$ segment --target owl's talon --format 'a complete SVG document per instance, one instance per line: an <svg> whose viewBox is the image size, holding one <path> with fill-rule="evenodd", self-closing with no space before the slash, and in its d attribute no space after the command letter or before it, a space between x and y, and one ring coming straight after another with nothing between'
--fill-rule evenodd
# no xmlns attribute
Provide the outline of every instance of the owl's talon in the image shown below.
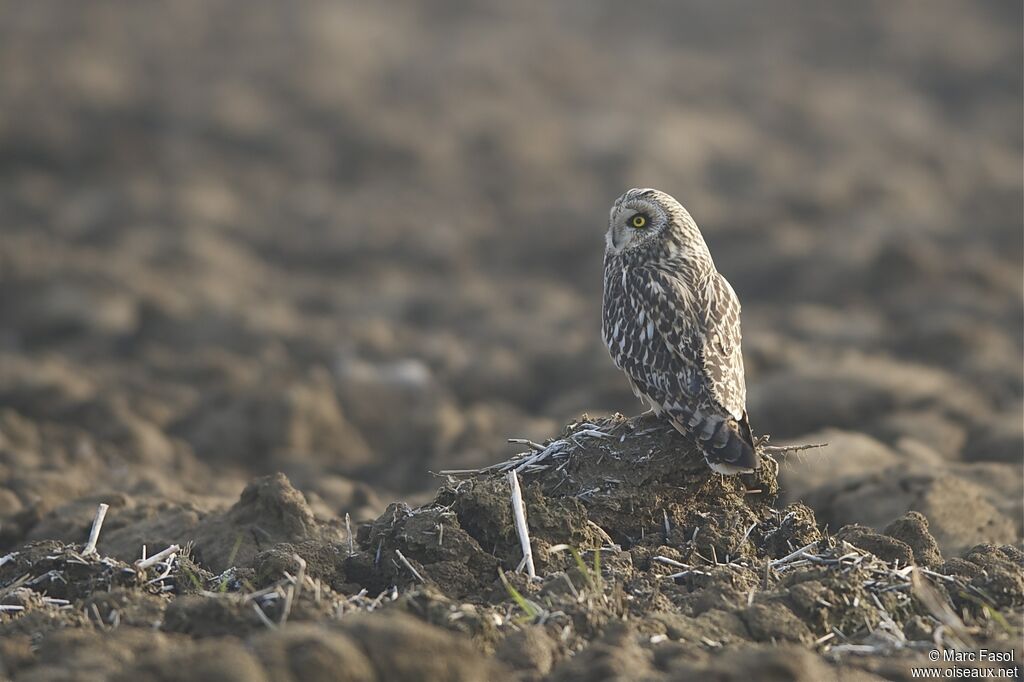
<svg viewBox="0 0 1024 682"><path fill-rule="evenodd" d="M642 422L648 419L657 417L656 411L652 408L638 415L633 416L626 421L631 430L636 430Z"/></svg>

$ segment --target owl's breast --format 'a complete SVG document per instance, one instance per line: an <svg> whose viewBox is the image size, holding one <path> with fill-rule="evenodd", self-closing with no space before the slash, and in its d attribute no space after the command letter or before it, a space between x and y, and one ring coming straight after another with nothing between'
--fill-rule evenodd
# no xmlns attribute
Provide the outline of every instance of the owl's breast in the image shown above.
<svg viewBox="0 0 1024 682"><path fill-rule="evenodd" d="M637 362L652 360L647 351L654 334L654 322L648 315L645 307L639 297L643 294L642 283L637 281L639 271L618 259L612 259L606 264L602 313L602 335L613 361L618 368L632 374L637 372Z"/></svg>
<svg viewBox="0 0 1024 682"><path fill-rule="evenodd" d="M602 309L602 337L613 359L619 365L618 359L625 350L625 332L623 320L626 268L616 258L606 257L604 273L604 283Z"/></svg>

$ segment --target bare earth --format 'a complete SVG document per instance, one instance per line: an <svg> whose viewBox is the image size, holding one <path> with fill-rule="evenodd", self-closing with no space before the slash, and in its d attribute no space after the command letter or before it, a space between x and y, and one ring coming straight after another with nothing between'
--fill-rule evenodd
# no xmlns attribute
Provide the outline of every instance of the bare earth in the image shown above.
<svg viewBox="0 0 1024 682"><path fill-rule="evenodd" d="M0 3L0 677L18 680L623 679L905 680L934 650L1015 650L1015 661L957 664L1012 669L1024 655L1024 407L1022 6L1015 2L701 3L354 3L247 0L59 3ZM744 305L744 345L752 425L778 443L829 441L829 448L785 456L753 476L726 479L708 472L684 439L653 419L625 420L641 411L598 338L603 237L609 204L629 186L659 186L687 204ZM523 558L503 469L519 467L537 573L534 582L515 570ZM94 555L83 550L99 503L110 505ZM438 473L489 467L529 450L528 457L479 475ZM174 544L180 549L156 562L136 563ZM507 437L540 442L541 454Z"/></svg>

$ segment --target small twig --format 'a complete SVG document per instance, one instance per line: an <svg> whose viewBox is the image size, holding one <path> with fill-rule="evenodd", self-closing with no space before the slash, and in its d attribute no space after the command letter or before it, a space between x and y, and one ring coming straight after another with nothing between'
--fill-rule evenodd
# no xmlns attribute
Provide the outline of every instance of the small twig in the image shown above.
<svg viewBox="0 0 1024 682"><path fill-rule="evenodd" d="M778 567L800 557L808 550L818 544L818 541L814 541L780 559L770 562L771 567L774 568Z"/></svg>
<svg viewBox="0 0 1024 682"><path fill-rule="evenodd" d="M816 443L814 444L807 444L783 446L770 446L766 445L761 447L760 450L763 454L787 454L812 449L822 448L828 446L828 443Z"/></svg>
<svg viewBox="0 0 1024 682"><path fill-rule="evenodd" d="M891 635L901 642L905 642L906 639L901 628L895 622L889 613L885 608L876 594L871 593L870 596L879 612L881 622L880 625L884 625Z"/></svg>
<svg viewBox="0 0 1024 682"><path fill-rule="evenodd" d="M476 475L482 473L484 469L448 469L438 471L436 475L447 476L470 475Z"/></svg>
<svg viewBox="0 0 1024 682"><path fill-rule="evenodd" d="M858 644L841 644L832 648L831 651L836 654L874 655L878 654L883 650L879 647L874 645Z"/></svg>
<svg viewBox="0 0 1024 682"><path fill-rule="evenodd" d="M144 560L140 560L134 563L137 569L144 570L149 568L159 563L171 555L177 553L181 548L176 544L172 544L172 545Z"/></svg>
<svg viewBox="0 0 1024 682"><path fill-rule="evenodd" d="M684 577L691 574L697 575L701 575L706 576L711 574L697 569L689 569L666 576L667 579L675 579Z"/></svg>
<svg viewBox="0 0 1024 682"><path fill-rule="evenodd" d="M423 577L408 560L399 549L395 549L396 555L403 564L415 577L420 583L426 583L426 581Z"/></svg>
<svg viewBox="0 0 1024 682"><path fill-rule="evenodd" d="M525 445L538 452L544 451L547 447L527 439L515 438L508 438L507 441L508 443L513 444Z"/></svg>
<svg viewBox="0 0 1024 682"><path fill-rule="evenodd" d="M306 571L307 565L305 560L296 553L293 553L292 557L299 565L299 569L293 581L296 587L296 592L295 597L298 598L306 583Z"/></svg>
<svg viewBox="0 0 1024 682"><path fill-rule="evenodd" d="M953 633L954 637L949 640L951 644L959 650L964 651L975 648L974 643L967 630L966 626L957 614L932 586L923 578L919 569L913 569L910 574L912 593L928 610L932 616Z"/></svg>
<svg viewBox="0 0 1024 682"><path fill-rule="evenodd" d="M511 491L513 512L515 525L522 549L524 559L526 563L527 576L532 579L536 577L535 567L526 516L526 509L522 496L518 476L514 469L506 475L510 485Z"/></svg>
<svg viewBox="0 0 1024 682"><path fill-rule="evenodd" d="M278 589L279 586L276 582L275 584L266 588L246 594L242 598L243 602L246 602L261 599L264 597L268 597ZM203 594L213 597L218 596L218 593L211 592Z"/></svg>
<svg viewBox="0 0 1024 682"><path fill-rule="evenodd" d="M298 563L299 567L293 583L286 592L285 601L280 620L281 625L285 624L290 613L294 599L298 597L301 591L302 585L305 578L306 563L304 559L296 553L292 553L292 558Z"/></svg>
<svg viewBox="0 0 1024 682"><path fill-rule="evenodd" d="M97 509L86 545L82 552L83 556L88 556L96 553L96 546L105 517L109 508L109 504L101 503Z"/></svg>
<svg viewBox="0 0 1024 682"><path fill-rule="evenodd" d="M814 641L814 645L820 645L836 637L836 632L830 632Z"/></svg>
<svg viewBox="0 0 1024 682"><path fill-rule="evenodd" d="M162 574L150 580L146 581L146 585L154 584L160 582L169 577L174 566L173 563L176 554L172 553L167 558L167 565Z"/></svg>
<svg viewBox="0 0 1024 682"><path fill-rule="evenodd" d="M917 570L926 575L938 579L944 580L944 581L956 583L957 582L956 578L938 573L927 569L918 567Z"/></svg>
<svg viewBox="0 0 1024 682"><path fill-rule="evenodd" d="M91 603L89 607L91 613L96 622L96 625L102 630L104 630L104 621L97 607L96 603Z"/></svg>
<svg viewBox="0 0 1024 682"><path fill-rule="evenodd" d="M689 565L664 556L658 555L654 557L653 556L652 560L663 564L678 568L688 569L693 568Z"/></svg>
<svg viewBox="0 0 1024 682"><path fill-rule="evenodd" d="M351 525L350 514L346 512L345 517L346 530L348 541L349 552L349 556L355 555L354 546L354 542L351 529Z"/></svg>
<svg viewBox="0 0 1024 682"><path fill-rule="evenodd" d="M253 607L257 615L266 627L271 630L276 630L277 626L269 619L260 607L256 601L252 601Z"/></svg>

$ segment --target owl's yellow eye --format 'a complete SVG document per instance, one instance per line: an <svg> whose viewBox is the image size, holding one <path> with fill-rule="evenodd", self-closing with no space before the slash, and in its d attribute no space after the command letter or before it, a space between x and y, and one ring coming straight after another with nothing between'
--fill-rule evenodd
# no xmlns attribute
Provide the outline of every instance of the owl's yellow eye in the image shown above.
<svg viewBox="0 0 1024 682"><path fill-rule="evenodd" d="M646 217L641 214L637 214L630 220L630 224L635 228L639 229L645 227L647 223Z"/></svg>

